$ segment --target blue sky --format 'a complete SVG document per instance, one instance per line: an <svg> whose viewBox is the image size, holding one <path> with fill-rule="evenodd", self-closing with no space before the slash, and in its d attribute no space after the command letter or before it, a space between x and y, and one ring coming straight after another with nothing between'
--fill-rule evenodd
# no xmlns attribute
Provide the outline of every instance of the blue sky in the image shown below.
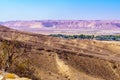
<svg viewBox="0 0 120 80"><path fill-rule="evenodd" d="M120 0L0 0L0 21L20 20L53 20L120 20Z"/></svg>

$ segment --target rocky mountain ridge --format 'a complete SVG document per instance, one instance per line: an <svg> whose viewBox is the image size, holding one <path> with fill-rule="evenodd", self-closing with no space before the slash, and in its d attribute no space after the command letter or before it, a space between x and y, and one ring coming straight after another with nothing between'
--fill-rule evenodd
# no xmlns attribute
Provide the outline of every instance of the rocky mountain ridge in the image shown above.
<svg viewBox="0 0 120 80"><path fill-rule="evenodd" d="M37 20L39 21L35 20L37 21L14 21L2 22L1 24L5 26L7 26L11 28L25 31L29 31L32 32L46 34L44 33L51 34L57 33L66 34L83 34L81 33L85 34L83 33L90 34L96 34L94 33L98 34L96 33L101 34L105 34L105 32L109 34L112 33L110 34L115 34L119 33L120 27L120 20L39 20L41 21Z"/></svg>

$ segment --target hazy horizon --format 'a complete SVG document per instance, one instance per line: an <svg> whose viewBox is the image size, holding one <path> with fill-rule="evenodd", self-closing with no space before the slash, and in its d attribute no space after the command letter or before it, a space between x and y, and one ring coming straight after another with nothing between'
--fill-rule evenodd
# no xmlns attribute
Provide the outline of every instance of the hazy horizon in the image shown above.
<svg viewBox="0 0 120 80"><path fill-rule="evenodd" d="M1 22L9 22L14 21L12 22L21 21L29 21L27 22L34 21L120 21L120 18L119 20L115 19L117 20L109 20L111 19L107 20L101 20L103 19L99 20L91 20L87 19L79 20L75 19L77 20L73 19L63 19L59 20L55 19L50 19L46 20L48 19L36 20L31 20L27 19L29 20L12 20L0 21Z"/></svg>
<svg viewBox="0 0 120 80"><path fill-rule="evenodd" d="M1 9L0 21L8 21L25 20L120 20L120 8L120 0L0 0L0 11Z"/></svg>

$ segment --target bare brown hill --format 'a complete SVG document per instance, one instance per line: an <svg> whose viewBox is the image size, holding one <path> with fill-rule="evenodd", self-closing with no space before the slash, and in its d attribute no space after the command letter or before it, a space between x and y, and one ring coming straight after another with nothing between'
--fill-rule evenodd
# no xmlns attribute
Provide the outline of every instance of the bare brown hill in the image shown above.
<svg viewBox="0 0 120 80"><path fill-rule="evenodd" d="M120 45L119 45L112 43L108 43L99 41L87 40L83 40L73 39L75 40L69 39L65 39L55 38L38 34L29 33L23 32L18 31L9 29L4 27L0 27L0 33L1 41L4 40L10 41L10 38L15 36L17 35L18 36L16 40L20 43L22 44L21 48L25 48L27 49L26 53L27 55L22 56L15 61L13 68L12 66L10 72L13 72L21 76L32 78L34 80L120 80L120 57L119 59L120 54L119 49L120 51ZM28 70L32 72L25 72L26 69L22 66L22 68L16 65L17 62L24 60L27 60L25 59L29 59L30 63L29 66L31 66L30 70Z"/></svg>

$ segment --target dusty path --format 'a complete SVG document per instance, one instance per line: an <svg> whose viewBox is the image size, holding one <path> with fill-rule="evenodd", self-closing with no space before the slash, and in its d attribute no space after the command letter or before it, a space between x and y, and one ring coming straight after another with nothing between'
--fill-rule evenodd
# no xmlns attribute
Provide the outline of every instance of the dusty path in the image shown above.
<svg viewBox="0 0 120 80"><path fill-rule="evenodd" d="M57 54L56 55L56 61L59 71L60 74L66 77L67 77L68 80L103 80L105 79L101 79L95 78L85 74L86 73L79 72L66 64L65 64L64 60L63 62L61 58L60 60Z"/></svg>

